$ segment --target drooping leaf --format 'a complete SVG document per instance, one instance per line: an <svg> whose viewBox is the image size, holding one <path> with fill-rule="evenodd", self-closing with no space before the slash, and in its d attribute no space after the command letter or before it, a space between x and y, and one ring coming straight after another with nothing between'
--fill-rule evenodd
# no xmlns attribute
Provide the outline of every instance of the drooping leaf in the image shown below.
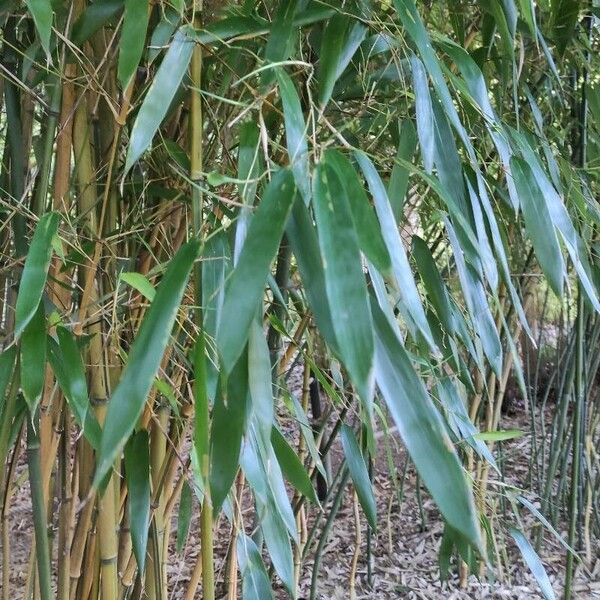
<svg viewBox="0 0 600 600"><path fill-rule="evenodd" d="M52 27L53 12L51 0L26 0L26 3L33 17L34 22L39 35L42 47L48 56L50 53L50 39Z"/></svg>
<svg viewBox="0 0 600 600"><path fill-rule="evenodd" d="M119 47L118 70L117 69L118 78L123 90L127 89L136 72L145 48L145 43L149 17L149 5L148 0L125 0L125 8L123 21L123 25Z"/></svg>
<svg viewBox="0 0 600 600"><path fill-rule="evenodd" d="M416 102L415 103L417 130L424 165L426 172L431 173L433 168L434 156L434 143L435 145L433 122L433 112L426 72L421 61L415 56L411 56L411 63Z"/></svg>
<svg viewBox="0 0 600 600"><path fill-rule="evenodd" d="M337 347L332 318L325 287L325 276L319 248L316 230L312 221L307 207L300 199L296 199L293 206L291 215L286 230L287 237L290 241L298 266L304 287L309 306L313 313L318 327L326 342L334 351Z"/></svg>
<svg viewBox="0 0 600 600"><path fill-rule="evenodd" d="M308 146L306 136L306 125L297 91L291 79L283 69L277 69L276 73L283 107L288 157L298 190L307 205L310 200L310 182Z"/></svg>
<svg viewBox="0 0 600 600"><path fill-rule="evenodd" d="M545 569L538 555L533 547L523 533L523 532L515 528L510 528L510 533L517 545L524 559L538 583L543 594L546 600L554 600L555 596L553 588Z"/></svg>
<svg viewBox="0 0 600 600"><path fill-rule="evenodd" d="M36 311L23 332L20 345L21 355L20 365L21 381L21 388L31 414L33 415L41 399L44 386L46 359L46 320L43 305L41 301Z"/></svg>
<svg viewBox="0 0 600 600"><path fill-rule="evenodd" d="M348 468L358 496L359 501L369 524L374 531L377 529L377 511L373 488L363 456L353 431L348 425L343 424L341 431L341 439L347 466Z"/></svg>
<svg viewBox="0 0 600 600"><path fill-rule="evenodd" d="M185 545L188 536L192 514L192 493L190 485L185 481L181 493L180 501L178 510L176 548L178 553L181 553Z"/></svg>
<svg viewBox="0 0 600 600"><path fill-rule="evenodd" d="M45 285L52 252L52 240L57 231L60 218L59 213L49 212L41 217L36 227L28 252L20 282L15 311L15 338L19 337L35 314L41 300Z"/></svg>
<svg viewBox="0 0 600 600"><path fill-rule="evenodd" d="M253 539L241 532L237 539L237 553L242 579L242 590L244 600L268 600L273 598L271 584L268 576L260 553Z"/></svg>
<svg viewBox="0 0 600 600"><path fill-rule="evenodd" d="M150 477L149 442L148 432L143 429L131 436L125 447L124 455L125 467L125 475L128 491L128 505L131 536L134 553L139 571L144 572L150 517L150 506L151 500Z"/></svg>
<svg viewBox="0 0 600 600"><path fill-rule="evenodd" d="M277 427L272 428L271 442L276 456L283 473L286 478L295 488L312 502L318 505L318 500L314 488L308 475L304 467L297 454Z"/></svg>
<svg viewBox="0 0 600 600"><path fill-rule="evenodd" d="M246 426L249 405L248 370L248 358L245 351L240 358L227 378L222 377L218 388L212 413L210 436L210 488L213 511L217 514L226 498L238 472L242 439Z"/></svg>
<svg viewBox="0 0 600 600"><path fill-rule="evenodd" d="M15 361L17 354L17 347L14 345L0 353L0 421L2 418L5 402L6 392L11 381L15 366Z"/></svg>
<svg viewBox="0 0 600 600"><path fill-rule="evenodd" d="M418 471L447 522L458 531L478 550L482 547L472 494L455 451L438 412L413 368L398 335L375 302L371 302L374 322L376 346L375 361L375 378L407 449Z"/></svg>
<svg viewBox="0 0 600 600"><path fill-rule="evenodd" d="M257 515L268 551L275 569L290 594L294 595L294 580L293 557L288 529L280 511L271 489L265 467L254 440L250 438L246 440L242 457L242 466L247 479L254 493Z"/></svg>
<svg viewBox="0 0 600 600"><path fill-rule="evenodd" d="M370 403L372 395L372 378L373 340L371 318L369 311L366 283L361 267L357 235L355 231L349 205L339 177L328 163L322 162L316 168L313 181L313 201L324 272L326 292L333 318L333 326L340 354L354 384L364 402Z"/></svg>
<svg viewBox="0 0 600 600"><path fill-rule="evenodd" d="M412 272L395 220L385 187L375 167L369 158L363 152L357 151L355 155L367 182L373 198L383 237L390 255L399 294L402 302L407 307L405 311L432 348L435 347L430 330Z"/></svg>
<svg viewBox="0 0 600 600"><path fill-rule="evenodd" d="M185 244L172 259L160 284L153 302L146 313L130 350L127 363L118 385L114 391L108 407L98 455L94 485L97 486L110 469L136 424L153 383L170 336L191 269L199 251L199 243L194 240Z"/></svg>
<svg viewBox="0 0 600 600"><path fill-rule="evenodd" d="M543 195L528 164L522 160L514 157L511 161L511 167L515 182L520 196L526 229L530 236L541 267L547 277L551 287L558 297L561 297L565 275L565 266L556 233Z"/></svg>
<svg viewBox="0 0 600 600"><path fill-rule="evenodd" d="M262 295L271 263L276 254L295 195L295 187L291 172L285 168L277 172L266 189L258 209L253 217L237 264L227 284L217 336L217 345L225 373L229 373L242 352L248 338L250 327Z"/></svg>
<svg viewBox="0 0 600 600"><path fill-rule="evenodd" d="M395 160L387 190L390 203L396 222L400 223L404 201L408 189L409 171L397 160ZM410 120L406 120L398 123L399 133L399 138L396 158L407 162L411 160L415 152L417 136L414 126Z"/></svg>
<svg viewBox="0 0 600 600"><path fill-rule="evenodd" d="M106 23L123 9L124 4L124 0L97 0L87 6L85 10L73 25L72 36L72 41L75 45L80 46L102 27Z"/></svg>
<svg viewBox="0 0 600 600"><path fill-rule="evenodd" d="M324 31L320 53L318 76L319 83L318 100L320 106L325 107L330 99L336 82L345 69L363 40L367 30L363 25L357 22L353 23L351 17L337 12L329 21Z"/></svg>
<svg viewBox="0 0 600 600"><path fill-rule="evenodd" d="M101 429L91 408L87 387L85 370L77 343L72 333L60 324L56 329L58 344L52 338L48 339L49 360L58 383L69 405L70 409L86 439L94 449L99 449Z"/></svg>
<svg viewBox="0 0 600 600"><path fill-rule="evenodd" d="M127 152L125 167L125 172L129 171L133 165L149 147L155 134L162 122L188 68L195 42L186 33L185 26L177 31L150 86L134 123Z"/></svg>
<svg viewBox="0 0 600 600"><path fill-rule="evenodd" d="M335 150L327 150L323 156L323 161L332 166L344 188L349 204L360 247L366 256L378 269L383 275L389 275L391 270L391 261L376 217L369 203L367 195L355 169L345 155Z"/></svg>

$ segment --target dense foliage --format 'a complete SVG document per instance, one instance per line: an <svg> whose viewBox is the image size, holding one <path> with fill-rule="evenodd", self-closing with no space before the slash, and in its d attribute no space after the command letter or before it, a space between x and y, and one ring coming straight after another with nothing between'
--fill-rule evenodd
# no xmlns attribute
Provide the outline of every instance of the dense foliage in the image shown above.
<svg viewBox="0 0 600 600"><path fill-rule="evenodd" d="M379 522L370 470L381 438L397 433L446 524L439 553L442 576L455 564L462 575L492 573L506 534L512 536L548 599L555 594L533 547L568 516L564 595L570 598L575 561L589 562L599 522L598 412L594 381L598 363L597 227L600 222L600 9L595 1L557 0L346 1L214 2L127 0L7 0L0 9L2 41L0 341L0 491L2 496L3 598L9 598L10 540L7 517L25 442L35 538L26 598L167 598L172 515L178 511L178 545L187 536L194 493L201 506L201 552L187 591L211 600L220 585L236 598L239 572L244 598L268 599L275 573L292 598L305 562L313 565L311 596L316 598L321 554L346 487L351 482L373 535ZM496 445L519 434L502 429L502 407L510 377L528 403L533 447L528 495L503 483ZM543 321L560 324L551 435L537 405ZM230 523L226 573L214 574L215 522ZM520 513L532 511L542 526L538 535L521 527ZM333 472L326 457L340 439L343 458ZM246 523L241 509L252 491L254 522ZM496 519L499 495L510 508ZM317 515L315 529L307 532L307 514Z"/></svg>

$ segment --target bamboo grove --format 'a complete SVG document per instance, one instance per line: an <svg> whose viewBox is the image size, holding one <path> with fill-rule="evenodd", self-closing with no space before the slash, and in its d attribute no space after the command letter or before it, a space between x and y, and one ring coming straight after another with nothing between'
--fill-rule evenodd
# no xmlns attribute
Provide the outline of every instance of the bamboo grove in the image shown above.
<svg viewBox="0 0 600 600"><path fill-rule="evenodd" d="M224 3L181 0L7 0L1 3L0 230L0 463L2 598L81 599L169 598L168 567L175 541L180 551L192 522L201 545L185 589L188 599L296 597L302 572L311 572L310 599L318 597L321 558L341 503L352 497L366 518L363 545L356 548L348 597L353 597L357 562L379 530L372 465L388 436L398 436L446 524L439 551L441 576L457 571L460 580L501 574L507 541L519 547L546 597L573 597L574 574L589 569L600 532L598 435L600 420L595 383L600 332L597 261L600 184L600 4L574 0L441 1L305 0ZM502 407L509 378L514 376L531 412L530 482L527 491L501 484ZM11 588L11 502L25 484L30 492L32 537L24 590ZM552 379L556 401L541 400L551 425L540 414L539 355L544 319L561 324ZM560 527L565 522L563 589L553 589L536 552ZM539 523L531 530L521 525L524 513L533 513ZM341 460L328 461L331 448L339 448Z"/></svg>

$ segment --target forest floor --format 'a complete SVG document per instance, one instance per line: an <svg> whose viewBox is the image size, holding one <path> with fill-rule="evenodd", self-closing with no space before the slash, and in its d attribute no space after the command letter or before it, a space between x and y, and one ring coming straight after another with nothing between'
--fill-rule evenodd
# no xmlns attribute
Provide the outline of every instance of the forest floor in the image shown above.
<svg viewBox="0 0 600 600"><path fill-rule="evenodd" d="M494 570L498 580L493 581L490 574L479 579L471 575L465 587L460 587L455 564L450 580L440 583L437 555L443 530L443 524L433 502L425 490L421 489L422 513L417 502L417 477L410 466L404 475L403 497L400 505L397 488L392 483L383 446L381 443L378 458L374 465L375 488L378 511L378 532L371 537L371 573L370 582L367 571L366 535L367 525L360 515L360 548L355 583L356 599L478 599L482 598L525 599L543 598L536 582L509 536L505 534L500 542L505 552L501 567ZM320 570L317 599L344 600L350 597L350 572L357 539L353 489L348 486L324 552ZM16 481L19 486L13 498L7 518L10 525L11 600L20 600L23 596L28 567L32 531L31 510L26 473L22 464ZM183 599L191 571L199 552L197 516L192 519L190 534L181 554L173 553L169 559L168 572L170 596L173 600ZM503 443L505 483L525 490L529 472L529 439L527 435ZM585 600L600 599L600 540L592 540L592 558L587 572L581 567L577 569L574 598ZM564 568L565 550L551 533L545 532L540 555L556 594L560 597ZM225 519L221 519L217 534L216 580L223 580L226 549L222 544L228 537L229 529ZM313 561L307 560L301 573L299 600L309 599ZM521 412L504 418L503 428L528 431L528 416ZM403 477L404 454L399 441L394 435L394 460L399 481ZM523 509L520 514L526 532L532 540L536 520L528 511ZM246 531L251 529L251 507L249 498L243 513L248 520ZM317 509L312 508L309 515L309 525L316 516ZM288 597L280 588L275 594L279 598ZM173 537L178 527L175 517L172 525ZM525 496L535 504L536 499L525 492ZM563 527L559 527L559 534L566 535ZM199 590L195 597L202 598Z"/></svg>

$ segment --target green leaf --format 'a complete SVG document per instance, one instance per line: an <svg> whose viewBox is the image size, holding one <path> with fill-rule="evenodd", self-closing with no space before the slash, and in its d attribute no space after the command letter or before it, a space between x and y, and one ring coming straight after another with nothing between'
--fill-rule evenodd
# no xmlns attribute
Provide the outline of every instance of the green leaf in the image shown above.
<svg viewBox="0 0 600 600"><path fill-rule="evenodd" d="M515 183L520 197L526 228L531 238L539 263L547 278L552 289L558 297L562 297L563 284L565 277L565 265L556 233L545 199L529 166L526 162L514 156L511 160L511 168Z"/></svg>
<svg viewBox="0 0 600 600"><path fill-rule="evenodd" d="M255 319L251 327L248 343L248 381L250 394L252 401L252 411L260 433L262 441L266 444L270 439L274 413L271 366L269 348L266 340L261 321Z"/></svg>
<svg viewBox="0 0 600 600"><path fill-rule="evenodd" d="M310 200L310 182L308 146L306 138L306 125L299 97L292 80L283 69L277 69L276 74L283 106L288 156L297 187L307 205Z"/></svg>
<svg viewBox="0 0 600 600"><path fill-rule="evenodd" d="M375 362L375 378L413 462L447 522L467 539L471 545L482 551L482 546L472 494L454 448L446 432L442 419L417 375L401 342L399 336L376 303L372 301L376 345Z"/></svg>
<svg viewBox="0 0 600 600"><path fill-rule="evenodd" d="M184 27L178 30L173 39L144 99L133 126L126 157L125 174L129 171L133 165L142 155L150 145L154 136L161 124L188 68L195 42L186 34L186 28Z"/></svg>
<svg viewBox="0 0 600 600"><path fill-rule="evenodd" d="M154 299L156 292L155 288L145 276L136 272L126 272L120 274L120 279L143 295L147 300L151 301Z"/></svg>
<svg viewBox="0 0 600 600"><path fill-rule="evenodd" d="M98 485L109 471L135 426L154 381L170 336L191 269L199 251L199 243L194 240L184 245L172 259L158 289L154 300L146 313L128 356L128 361L119 383L114 391L108 407L98 455L94 486Z"/></svg>
<svg viewBox="0 0 600 600"><path fill-rule="evenodd" d="M579 17L579 12L581 8L581 4L580 0L551 0L551 14L553 34L556 44L556 49L559 56L563 54L568 44L572 39Z"/></svg>
<svg viewBox="0 0 600 600"><path fill-rule="evenodd" d="M203 309L203 322L207 348L206 364L207 368L207 391L209 398L214 399L218 380L218 359L214 341L216 337L221 314L224 297L226 279L231 269L231 260L229 243L225 231L220 231L207 239L202 254L202 287Z"/></svg>
<svg viewBox="0 0 600 600"><path fill-rule="evenodd" d="M321 108L326 106L330 99L336 82L347 66L366 35L367 28L358 22L352 23L351 17L337 12L329 21L323 33L319 60L318 79L319 83L318 96L318 102Z"/></svg>
<svg viewBox="0 0 600 600"><path fill-rule="evenodd" d="M271 25L270 32L265 49L265 63L277 63L285 60L291 55L295 39L293 22L298 2L297 0L286 0L288 1L279 3L275 16ZM262 85L266 87L271 84L274 78L274 74L273 69L268 69L261 74Z"/></svg>
<svg viewBox="0 0 600 600"><path fill-rule="evenodd" d="M119 47L118 70L117 69L118 78L123 90L126 90L135 74L144 51L149 17L149 4L148 0L125 0L125 7L122 32Z"/></svg>
<svg viewBox="0 0 600 600"><path fill-rule="evenodd" d="M538 555L523 533L523 532L515 528L510 528L509 532L515 541L524 559L538 583L543 595L546 600L554 600L555 596L552 586L544 567Z"/></svg>
<svg viewBox="0 0 600 600"><path fill-rule="evenodd" d="M241 575L242 575L243 597L244 600L268 600L273 598L271 586L260 552L253 540L248 536L242 533L237 536L237 553Z"/></svg>
<svg viewBox="0 0 600 600"><path fill-rule="evenodd" d="M15 338L19 337L29 322L33 318L42 298L52 253L52 240L57 231L60 217L58 213L50 212L41 217L36 227L30 246L25 263L19 286L19 293L16 304L15 313Z"/></svg>
<svg viewBox="0 0 600 600"><path fill-rule="evenodd" d="M303 495L311 502L318 504L318 500L313 486L304 466L295 451L289 444L277 427L272 427L271 442L276 456L285 478Z"/></svg>
<svg viewBox="0 0 600 600"><path fill-rule="evenodd" d="M309 306L313 313L320 332L330 348L335 351L337 347L331 314L325 287L325 276L318 243L317 234L307 207L301 200L297 199L294 203L291 216L286 229L286 234L291 244L298 266Z"/></svg>
<svg viewBox="0 0 600 600"><path fill-rule="evenodd" d="M357 390L363 401L369 405L372 397L373 334L365 278L362 270L358 241L349 206L342 184L337 174L328 163L322 162L316 168L313 180L313 203L325 278L325 287L333 319L333 325L340 355Z"/></svg>
<svg viewBox="0 0 600 600"><path fill-rule="evenodd" d="M248 372L248 357L244 351L228 378L221 377L219 384L212 413L210 436L210 469L209 474L211 498L215 516L221 508L231 488L239 468L239 462L242 440L245 429L249 405Z"/></svg>
<svg viewBox="0 0 600 600"><path fill-rule="evenodd" d="M434 147L435 143L433 123L433 112L427 77L425 70L422 63L417 57L413 55L410 60L412 69L414 90L415 94L415 106L417 126L417 130L425 171L431 173L433 169L434 157Z"/></svg>
<svg viewBox="0 0 600 600"><path fill-rule="evenodd" d="M118 14L123 8L124 0L97 0L89 5L73 25L71 40L76 46L80 46L102 27L112 18Z"/></svg>
<svg viewBox="0 0 600 600"><path fill-rule="evenodd" d="M377 528L377 512L375 498L373 492L373 488L364 459L352 429L347 425L343 423L341 431L341 439L347 465L357 493L360 502L370 527L375 531Z"/></svg>
<svg viewBox="0 0 600 600"><path fill-rule="evenodd" d="M266 189L261 202L251 222L238 262L229 279L225 294L217 336L217 345L222 361L224 372L229 373L241 354L247 341L251 324L262 296L272 260L276 255L295 194L295 187L291 172L285 168L277 172Z"/></svg>
<svg viewBox="0 0 600 600"><path fill-rule="evenodd" d="M403 216L403 206L408 187L409 176L410 174L409 170L400 163L400 161L411 161L415 151L417 136L414 126L410 120L405 120L398 123L399 133L399 139L396 160L393 167L388 186L388 195L396 223L400 223Z"/></svg>
<svg viewBox="0 0 600 600"><path fill-rule="evenodd" d="M20 368L21 378L21 388L31 414L33 415L41 398L44 386L46 359L46 323L43 305L40 301L34 316L28 323L23 333L20 346L21 354Z"/></svg>
<svg viewBox="0 0 600 600"><path fill-rule="evenodd" d="M15 366L15 361L17 354L17 347L14 345L0 353L0 422L2 422L5 402L6 392L11 381Z"/></svg>
<svg viewBox="0 0 600 600"><path fill-rule="evenodd" d="M58 344L50 336L48 340L49 360L58 383L69 405L70 409L85 437L92 447L97 450L100 445L101 429L91 409L87 387L85 370L78 346L73 334L63 326L59 325L56 330Z"/></svg>
<svg viewBox="0 0 600 600"><path fill-rule="evenodd" d="M422 281L428 295L429 300L433 306L440 321L448 333L453 334L456 328L453 317L452 307L448 291L444 283L430 251L424 240L415 235L412 239L413 256L415 260Z"/></svg>
<svg viewBox="0 0 600 600"><path fill-rule="evenodd" d="M242 455L242 467L255 496L257 519L261 526L267 548L274 568L290 594L294 596L294 579L293 556L288 530L276 498L273 493L264 463L256 445L256 440L250 436L244 445L244 451Z"/></svg>
<svg viewBox="0 0 600 600"><path fill-rule="evenodd" d="M366 256L382 274L389 275L391 271L391 260L381 233L381 229L369 202L367 195L355 169L345 155L335 150L327 150L323 156L323 161L332 166L344 188L349 204L360 247Z"/></svg>
<svg viewBox="0 0 600 600"><path fill-rule="evenodd" d="M188 535L191 521L192 511L192 493L191 488L187 481L185 481L182 488L179 505L178 513L176 547L178 553L181 553L185 545Z"/></svg>
<svg viewBox="0 0 600 600"><path fill-rule="evenodd" d="M41 43L47 55L50 55L50 39L52 27L53 12L52 8L52 4L50 0L26 0L26 3L32 16L40 38Z"/></svg>
<svg viewBox="0 0 600 600"><path fill-rule="evenodd" d="M499 430L497 431L487 431L474 434L473 438L483 441L502 441L506 440L515 439L523 436L525 432L518 430Z"/></svg>
<svg viewBox="0 0 600 600"><path fill-rule="evenodd" d="M432 348L435 346L409 262L404 248L386 191L380 176L369 158L362 151L357 151L355 155L367 182L373 198L383 237L392 261L392 266L396 280L396 286L407 314L414 324L422 334Z"/></svg>
<svg viewBox="0 0 600 600"><path fill-rule="evenodd" d="M143 429L133 435L126 444L124 452L125 475L128 491L128 506L131 536L133 548L139 572L144 572L150 517L151 492L150 485L149 440L148 432Z"/></svg>

